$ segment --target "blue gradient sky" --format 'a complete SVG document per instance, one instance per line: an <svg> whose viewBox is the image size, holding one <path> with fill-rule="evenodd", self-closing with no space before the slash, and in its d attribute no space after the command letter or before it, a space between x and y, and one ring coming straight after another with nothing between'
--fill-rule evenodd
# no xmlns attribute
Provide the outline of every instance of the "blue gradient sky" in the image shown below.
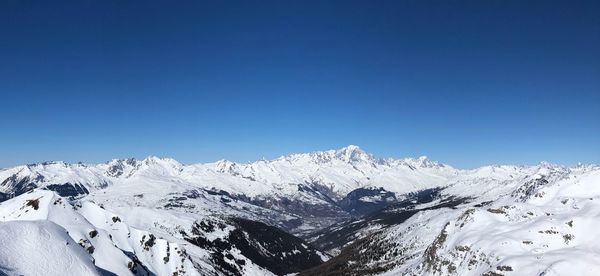
<svg viewBox="0 0 600 276"><path fill-rule="evenodd" d="M186 163L212 161L223 158L239 161L278 157L283 154L334 148L353 143L380 157L425 156L463 168L496 163L532 164L544 160L565 164L600 161L600 1L201 1L48 1L10 0L0 2L0 167L49 160L100 162L119 157L169 156Z"/></svg>

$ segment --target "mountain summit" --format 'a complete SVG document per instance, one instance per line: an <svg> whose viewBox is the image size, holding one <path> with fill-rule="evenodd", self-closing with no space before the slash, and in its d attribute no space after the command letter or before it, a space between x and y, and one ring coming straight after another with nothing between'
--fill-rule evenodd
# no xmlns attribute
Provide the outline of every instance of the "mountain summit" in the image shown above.
<svg viewBox="0 0 600 276"><path fill-rule="evenodd" d="M356 162L372 162L375 160L372 155L369 154L364 151L357 146L355 145L350 145L336 151L336 156L345 162L351 163Z"/></svg>

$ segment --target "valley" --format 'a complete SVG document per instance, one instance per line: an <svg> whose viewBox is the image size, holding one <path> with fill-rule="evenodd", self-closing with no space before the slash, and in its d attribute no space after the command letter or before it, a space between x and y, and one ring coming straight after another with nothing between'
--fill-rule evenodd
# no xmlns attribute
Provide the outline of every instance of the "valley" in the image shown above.
<svg viewBox="0 0 600 276"><path fill-rule="evenodd" d="M50 266L55 272L109 275L477 275L561 274L575 265L583 273L598 272L600 259L595 249L600 247L593 234L600 208L600 167L596 165L563 166L545 163L532 166L487 166L470 170L459 169L425 158L385 159L373 157L355 145L340 149L283 156L277 159L242 164L223 160L214 163L185 165L169 158L117 159L101 164L71 164L63 162L50 162L0 169L0 233L27 233L9 242L0 253L0 274L38 274ZM46 267L34 265L35 260L46 260Z"/></svg>

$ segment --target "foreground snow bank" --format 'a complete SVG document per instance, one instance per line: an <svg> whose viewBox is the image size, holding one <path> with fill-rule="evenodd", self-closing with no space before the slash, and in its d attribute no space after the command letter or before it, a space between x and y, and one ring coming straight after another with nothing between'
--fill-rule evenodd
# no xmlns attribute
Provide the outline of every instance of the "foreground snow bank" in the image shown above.
<svg viewBox="0 0 600 276"><path fill-rule="evenodd" d="M0 222L0 275L44 275L51 271L55 275L100 275L97 270L90 255L66 233L65 229L50 221L13 221L9 222Z"/></svg>
<svg viewBox="0 0 600 276"><path fill-rule="evenodd" d="M68 255L53 254L30 258L30 253L38 247L42 248L48 252L64 250L65 245L74 246L92 262L92 268L97 267L101 270L118 275L198 275L183 246L175 242L170 242L151 232L131 227L116 214L108 212L99 206L87 201L73 205L52 191L42 190L35 190L0 203L0 218L3 226L21 223L34 223L39 229L18 229L7 228L6 233L2 234L2 239L16 240L12 247L5 247L3 242L0 242L0 265L12 274L12 267L19 267L23 265L26 269L45 268L49 256L61 269L51 269L52 275L94 275L70 270L68 274L58 273L63 270L68 270L72 262L77 263L77 259ZM34 271L25 273L13 272L17 275L43 275ZM54 227L47 232L42 229L48 225ZM52 231L61 234L54 236Z"/></svg>

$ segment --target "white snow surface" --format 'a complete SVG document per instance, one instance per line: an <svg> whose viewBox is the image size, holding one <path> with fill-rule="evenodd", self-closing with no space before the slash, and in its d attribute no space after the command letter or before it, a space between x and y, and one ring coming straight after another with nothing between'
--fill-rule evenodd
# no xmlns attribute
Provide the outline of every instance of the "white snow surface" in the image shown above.
<svg viewBox="0 0 600 276"><path fill-rule="evenodd" d="M100 275L97 270L90 255L69 236L63 228L50 221L44 220L40 221L13 221L0 223L0 275Z"/></svg>
<svg viewBox="0 0 600 276"><path fill-rule="evenodd" d="M44 271L56 271L61 275L95 275L104 270L120 275L132 274L127 265L132 261L125 252L134 253L149 271L157 275L171 275L175 271L194 276L198 271L213 272L207 252L184 241L179 230L189 230L196 220L213 215L254 216L272 216L283 222L294 217L239 201L224 203L217 197L204 195L184 210L171 210L163 208L171 195L201 188L258 198L275 196L315 200L298 194L299 184L312 183L327 187L340 198L357 188L378 187L399 194L440 186L446 187L443 194L472 199L458 207L419 212L402 224L375 230L374 239L381 244L389 244L403 252L394 256L392 250L367 265L389 267L385 275L480 275L491 272L506 275L600 275L600 243L595 234L600 227L600 167L595 165L567 167L544 163L533 166L487 166L471 170L462 170L425 158L377 159L354 145L342 149L290 155L271 160L262 160L251 163L239 163L223 160L212 163L185 165L168 158L149 157L143 160L116 159L103 164L69 164L62 162L51 162L21 166L0 170L0 193L10 194L15 192L15 183L26 180L40 187L61 183L81 184L91 193L79 199L73 206L53 192L39 189L0 203L0 274L15 275L40 275ZM267 271L246 259L246 275L268 275ZM156 238L153 246L145 249L144 244L152 233ZM213 239L226 234L226 230L211 234ZM168 250L171 255L170 262L164 262ZM179 249L183 252L181 257L174 253ZM37 210L31 203L37 200ZM88 253L91 245L95 252ZM98 231L94 238L91 231Z"/></svg>
<svg viewBox="0 0 600 276"><path fill-rule="evenodd" d="M453 209L446 208L420 212L405 222L385 229L376 234L374 240L380 244L390 244L397 249L395 256L392 251L371 262L367 266L387 266L393 268L382 275L593 275L600 275L600 243L595 234L600 225L600 168L594 166L568 169L545 164L531 170L532 175L509 181L480 181L478 185L471 181L456 183L447 192L460 192L464 195L482 194L481 198ZM522 187L531 187L533 183L542 183L526 193ZM492 202L482 207L474 203Z"/></svg>
<svg viewBox="0 0 600 276"><path fill-rule="evenodd" d="M4 202L0 203L0 210L1 226L10 225L14 222L32 221L42 223L36 225L51 225L55 229L59 229L64 235L56 237L57 240L62 239L61 243L69 243L81 249L93 247L93 251L86 253L87 257L92 257L96 266L104 270L120 275L131 275L128 264L133 261L127 256L125 252L131 252L153 273L159 275L170 275L176 271L186 271L190 275L198 275L192 264L187 258L175 257L177 249L184 249L181 245L157 237L152 246L145 246L144 241L149 240L151 232L130 227L117 215L111 213L88 201L84 201L79 208L72 206L63 198L50 191L36 190ZM29 238L36 240L40 247L52 247L55 241L43 239L47 235L41 231L30 231ZM30 265L35 266L40 260L56 266L47 271L63 271L65 263L53 263L45 260L51 258L51 254L47 258L34 260ZM168 252L173 255L167 263L163 259ZM16 250L20 253L27 252L27 246ZM67 273L59 275L86 275L88 274ZM27 239L27 237L16 233L17 238ZM41 275L27 273L24 275Z"/></svg>

